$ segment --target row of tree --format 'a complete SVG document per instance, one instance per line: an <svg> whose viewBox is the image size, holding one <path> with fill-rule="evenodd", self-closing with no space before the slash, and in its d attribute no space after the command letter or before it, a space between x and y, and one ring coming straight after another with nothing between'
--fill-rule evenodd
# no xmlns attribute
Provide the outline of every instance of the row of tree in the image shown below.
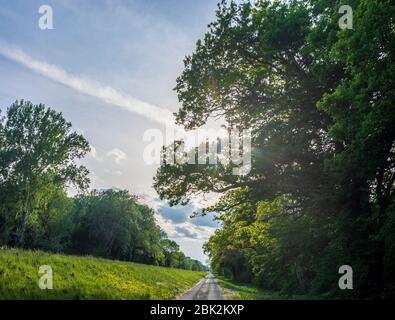
<svg viewBox="0 0 395 320"><path fill-rule="evenodd" d="M184 255L177 243L169 239L166 234L156 223L152 209L139 203L137 197L124 190L109 190L86 192L89 185L88 170L84 167L77 164L77 160L83 157L89 150L89 145L82 135L71 131L71 124L65 121L61 113L41 105L34 105L30 102L18 101L7 109L6 115L0 119L0 245L67 253L99 256L106 258L124 260L171 267L195 270L206 270L203 264ZM80 191L79 195L73 198L69 197L65 191L70 184Z"/></svg>
<svg viewBox="0 0 395 320"><path fill-rule="evenodd" d="M317 0L262 1L241 4L223 1L219 4L216 21L210 24L204 39L197 42L195 53L185 59L185 69L177 81L176 89L182 107L177 114L177 123L189 129L200 127L211 117L224 117L229 127L252 130L252 169L247 176L232 176L232 164L196 165L163 163L155 178L155 187L162 198L167 198L172 204L187 203L192 194L218 192L222 199L215 205L204 210L217 212L217 217L224 225L204 246L211 259L213 269L237 280L254 282L263 287L290 293L311 293L326 297L382 298L395 296L395 113L394 109L395 95L395 2L388 0L349 0L348 24L353 28L342 29L339 25L341 1ZM339 269L344 264L353 268L353 290L341 290L338 285Z"/></svg>

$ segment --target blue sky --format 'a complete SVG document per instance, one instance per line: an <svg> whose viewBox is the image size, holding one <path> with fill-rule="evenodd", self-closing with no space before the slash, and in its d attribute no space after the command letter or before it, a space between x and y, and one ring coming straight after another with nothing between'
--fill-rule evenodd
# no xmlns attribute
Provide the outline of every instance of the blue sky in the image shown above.
<svg viewBox="0 0 395 320"><path fill-rule="evenodd" d="M196 41L204 35L208 25L215 17L216 0L116 0L62 0L50 1L0 0L0 108L4 110L17 99L25 99L37 103L43 103L63 113L67 120L71 121L75 129L83 133L92 146L92 151L83 162L91 171L92 188L118 187L127 189L141 196L142 200L156 209L158 222L188 255L201 260L205 259L201 246L217 226L210 216L194 219L188 218L192 212L203 204L197 202L185 207L169 208L165 202L157 200L157 195L152 188L152 178L158 166L144 164L143 151L146 144L142 138L145 130L155 128L164 130L164 120L180 107L174 90L175 80L183 68L183 58L193 52ZM52 6L54 30L41 30L38 25L39 16L38 9L43 4Z"/></svg>

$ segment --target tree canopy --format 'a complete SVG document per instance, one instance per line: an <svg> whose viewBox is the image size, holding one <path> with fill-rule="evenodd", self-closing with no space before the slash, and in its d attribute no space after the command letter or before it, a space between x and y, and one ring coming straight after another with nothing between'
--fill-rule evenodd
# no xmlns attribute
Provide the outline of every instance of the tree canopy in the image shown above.
<svg viewBox="0 0 395 320"><path fill-rule="evenodd" d="M395 5L390 1L349 1L353 14L353 29L341 29L338 24L341 1L262 1L252 4L221 1L218 8L215 21L209 25L204 38L196 43L196 50L184 60L184 70L177 80L176 90L182 106L177 115L177 123L188 129L199 128L211 118L224 117L229 128L252 129L252 169L247 176L232 176L226 168L211 165L163 164L157 173L154 184L161 197L171 200L171 204L184 203L197 192L222 194L221 200L204 211L215 211L224 225L207 243L206 249L216 270L226 272L232 277L258 282L262 286L284 290L290 293L309 292L341 297L385 297L394 295L395 281L392 271L395 263L394 238L395 121L394 102L395 42L394 21ZM341 265L351 265L354 271L355 288L351 291L338 290L338 270Z"/></svg>
<svg viewBox="0 0 395 320"><path fill-rule="evenodd" d="M32 223L37 219L42 209L47 207L49 199L54 191L64 187L68 183L72 183L80 189L85 189L89 185L88 170L84 167L77 164L76 160L81 158L90 150L89 145L83 136L75 132L71 132L71 123L67 122L60 113L45 107L41 104L36 106L31 103L22 100L13 104L8 108L6 117L2 119L0 129L1 142L0 157L0 195L3 211L7 211L3 229L8 229L7 236L12 244L25 245L27 241L25 237Z"/></svg>

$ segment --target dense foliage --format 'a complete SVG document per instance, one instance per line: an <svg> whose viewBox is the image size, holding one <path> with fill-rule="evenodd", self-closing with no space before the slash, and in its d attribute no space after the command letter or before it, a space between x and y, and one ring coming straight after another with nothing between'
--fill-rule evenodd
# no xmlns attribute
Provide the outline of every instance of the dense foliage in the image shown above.
<svg viewBox="0 0 395 320"><path fill-rule="evenodd" d="M89 145L82 135L71 131L71 124L65 121L62 114L42 105L34 105L30 102L18 101L8 108L5 116L0 119L0 245L57 252L92 255L107 258L194 270L205 270L205 266L198 261L185 256L176 242L169 239L156 223L152 209L138 203L138 199L124 190L85 191L89 185L88 171L85 167L77 165L77 160L83 157L89 150ZM68 197L65 191L68 184L74 184L81 194L73 198Z"/></svg>
<svg viewBox="0 0 395 320"><path fill-rule="evenodd" d="M339 29L341 1L318 0L312 1L264 1L240 4L223 2L219 5L216 21L210 24L204 39L197 42L195 53L185 59L185 69L178 79L176 88L182 107L177 114L177 123L189 129L197 128L205 124L210 117L224 116L229 127L252 130L252 171L246 176L229 175L231 165L196 165L163 163L155 179L155 187L161 197L169 199L172 204L186 203L192 194L216 192L222 195L220 202L204 211L216 211L223 225L208 242L205 247L214 269L238 280L255 282L264 287L290 293L313 293L329 297L357 297L380 298L395 296L395 205L394 201L395 159L395 28L395 4L389 0L351 0L346 3L353 9L353 29ZM338 286L340 265L351 265L354 273L354 290L340 290Z"/></svg>

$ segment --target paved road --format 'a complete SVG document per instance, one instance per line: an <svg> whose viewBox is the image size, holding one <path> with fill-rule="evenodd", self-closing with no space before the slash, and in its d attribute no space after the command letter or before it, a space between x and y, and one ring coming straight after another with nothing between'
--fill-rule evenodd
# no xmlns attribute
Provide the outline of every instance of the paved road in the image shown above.
<svg viewBox="0 0 395 320"><path fill-rule="evenodd" d="M197 285L185 293L180 297L180 300L223 300L220 288L214 276L210 274L205 278L200 281Z"/></svg>

